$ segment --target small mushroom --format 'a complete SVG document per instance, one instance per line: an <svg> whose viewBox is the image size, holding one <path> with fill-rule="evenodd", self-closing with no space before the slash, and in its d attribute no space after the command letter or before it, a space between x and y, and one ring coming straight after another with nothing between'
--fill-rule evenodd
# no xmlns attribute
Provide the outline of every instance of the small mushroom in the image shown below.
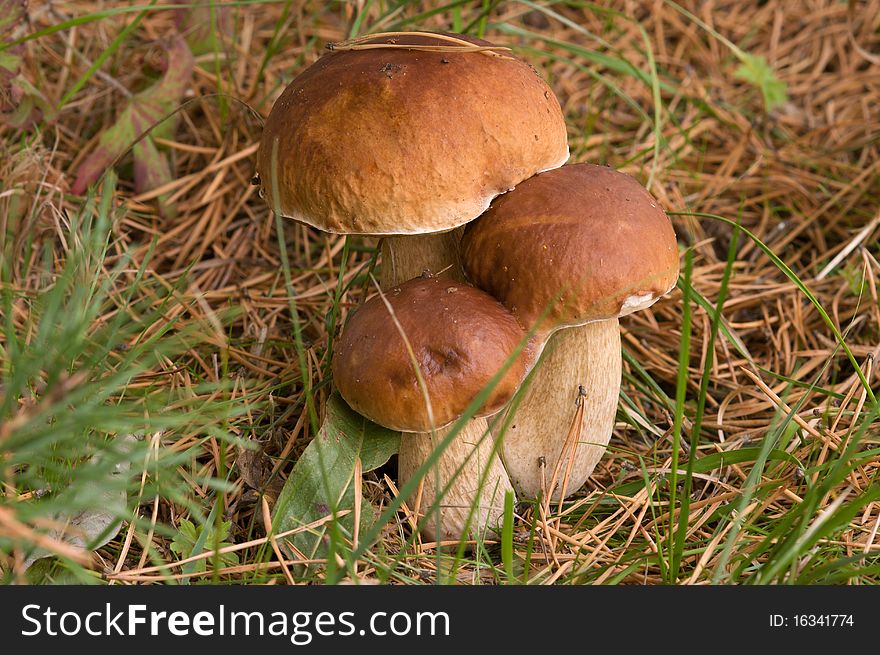
<svg viewBox="0 0 880 655"><path fill-rule="evenodd" d="M542 491L557 500L561 495L564 476L566 495L580 488L600 460L612 433L622 375L618 318L651 305L675 285L680 264L673 226L656 201L635 179L606 167L578 163L536 175L495 201L486 213L468 226L462 241L463 266L471 282L499 299L526 326L535 327L539 341L549 339L502 442L502 458L516 490L532 498ZM575 427L580 436L573 447L563 449L577 415L577 403L583 403L583 424ZM555 489L545 489L562 461Z"/></svg>
<svg viewBox="0 0 880 655"><path fill-rule="evenodd" d="M447 434L449 427L488 384L525 339L525 332L513 316L493 297L467 284L436 277L419 277L389 291L384 299L375 295L347 320L332 362L335 385L352 408L379 425L404 432L399 457L399 481L403 485L424 462ZM505 491L512 490L506 473L495 452L485 420L468 422L442 454L434 470L425 475L420 505L422 513L437 499L436 477L443 489L461 466L462 470L440 503L441 525L439 529L430 515L423 533L427 538L442 540L491 533L502 517ZM499 411L512 396L524 376L534 351L527 343L492 390L477 414L484 417ZM477 507L468 532L463 528L473 505Z"/></svg>

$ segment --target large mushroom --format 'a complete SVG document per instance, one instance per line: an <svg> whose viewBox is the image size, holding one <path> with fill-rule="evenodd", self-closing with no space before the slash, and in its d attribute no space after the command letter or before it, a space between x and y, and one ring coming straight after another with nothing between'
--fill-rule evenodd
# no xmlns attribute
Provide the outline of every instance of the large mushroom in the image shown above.
<svg viewBox="0 0 880 655"><path fill-rule="evenodd" d="M429 269L463 280L459 259L460 227L483 212L493 199L538 172L561 166L568 158L566 127L560 106L551 89L529 65L489 42L462 35L419 33L376 35L336 46L292 81L276 102L267 118L257 158L257 176L262 193L276 213L332 233L383 236L379 282L386 290ZM448 446L444 456L461 463L471 456L471 447L463 434ZM418 440L403 439L400 457L405 461L418 455L408 451ZM464 433L487 432L485 420L477 419Z"/></svg>
<svg viewBox="0 0 880 655"><path fill-rule="evenodd" d="M334 379L339 392L354 410L381 425L405 433L399 459L400 482L404 485L432 453L448 428L511 359L510 363L476 414L482 417L497 412L513 396L531 362L532 350L521 325L495 298L471 286L445 278L423 276L392 288L383 297L375 295L348 319L333 358ZM433 470L422 478L422 493L411 497L412 504L420 496L420 513L429 516L422 530L426 538L440 540L492 534L502 517L505 492L513 490L498 457L492 456L494 445L482 422L469 421L456 439L470 451L463 457L460 450L444 451ZM436 525L434 512L429 509L437 500L441 525ZM439 492L449 484L449 489L441 499Z"/></svg>
<svg viewBox="0 0 880 655"><path fill-rule="evenodd" d="M509 424L502 443L502 458L516 490L525 495L561 498L564 484L566 496L581 487L598 463L612 434L621 377L621 357L618 318L648 307L674 287L680 265L673 226L656 201L635 179L606 167L577 163L537 175L495 201L486 213L467 227L462 243L463 264L470 281L499 299L525 326L535 329L539 340L549 339L526 387L515 415L498 424ZM579 403L583 403L582 424L575 425ZM555 476L555 489L545 488Z"/></svg>
<svg viewBox="0 0 880 655"><path fill-rule="evenodd" d="M257 160L257 171L264 194L275 212L331 233L383 235L381 284L390 287L429 270L437 272L451 267L450 275L461 277L458 259L459 233L451 232L483 213L493 198L540 171L562 166L568 158L566 127L558 99L531 66L487 41L461 35L420 33L378 35L337 46L294 79L277 100L266 121Z"/></svg>

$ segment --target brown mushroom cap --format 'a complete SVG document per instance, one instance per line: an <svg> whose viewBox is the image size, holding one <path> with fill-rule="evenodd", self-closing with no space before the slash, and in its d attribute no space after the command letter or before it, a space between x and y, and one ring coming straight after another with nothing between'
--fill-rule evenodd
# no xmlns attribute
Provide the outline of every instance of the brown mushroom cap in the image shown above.
<svg viewBox="0 0 880 655"><path fill-rule="evenodd" d="M673 226L655 199L634 178L606 167L578 163L542 173L521 183L515 190L496 199L488 211L467 227L462 243L463 265L470 281L503 302L525 326L535 325L545 310L553 304L541 329L548 330L621 316L646 307L670 290L677 279L680 264Z"/></svg>
<svg viewBox="0 0 880 655"><path fill-rule="evenodd" d="M458 418L514 352L525 336L523 328L497 300L470 285L437 277L420 277L387 291L385 297L408 339L431 401L435 428L441 428ZM405 343L381 298L374 295L347 322L335 352L332 366L334 381L340 393L354 410L385 427L406 432L429 432L431 425L423 394ZM532 349L527 346L496 385L477 416L493 414L509 400L524 377L532 356Z"/></svg>
<svg viewBox="0 0 880 655"><path fill-rule="evenodd" d="M457 52L462 46L430 35L404 35L371 39L367 43L443 46L445 51L422 51L402 48L331 51L297 77L280 96L266 121L256 166L267 201L279 213L327 232L370 234L417 234L450 230L479 216L494 198L535 173L562 165L568 157L565 122L557 99L548 86L529 65L507 53L497 56L484 52ZM492 44L459 34L455 38L482 45ZM277 171L272 172L273 147L277 153Z"/></svg>

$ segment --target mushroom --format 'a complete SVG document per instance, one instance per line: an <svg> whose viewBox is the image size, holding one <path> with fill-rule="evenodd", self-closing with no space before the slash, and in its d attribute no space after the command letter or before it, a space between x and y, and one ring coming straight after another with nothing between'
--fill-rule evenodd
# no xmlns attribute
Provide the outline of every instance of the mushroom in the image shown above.
<svg viewBox="0 0 880 655"><path fill-rule="evenodd" d="M379 282L386 289L428 270L438 272L448 268L451 277L463 281L458 252L462 226L484 211L493 198L538 172L561 166L568 158L567 131L560 106L551 89L529 65L489 42L462 35L419 33L374 35L336 46L293 80L277 100L267 118L257 157L257 178L262 194L276 213L331 233L384 236ZM460 458L471 454L463 434L447 448L444 458ZM418 440L404 439L399 457L405 462L422 456L406 450ZM489 429L484 419L477 419L461 433L482 433Z"/></svg>
<svg viewBox="0 0 880 655"><path fill-rule="evenodd" d="M568 158L566 127L559 103L550 88L529 65L489 42L462 35L422 33L392 33L332 46L332 50L294 79L277 100L267 118L257 158L257 174L264 194L277 213L331 233L383 235L380 283L387 288L429 270L436 272L452 267L449 274L462 280L458 259L459 228L482 213L493 199L537 172L561 166Z"/></svg>
<svg viewBox="0 0 880 655"><path fill-rule="evenodd" d="M337 390L355 411L381 425L404 433L399 458L400 484L404 484L432 453L449 428L515 353L516 357L491 390L477 414L482 417L497 412L511 398L526 373L532 350L519 323L498 301L479 289L450 279L422 276L389 290L384 297L373 296L347 320L331 363ZM445 540L491 533L502 517L505 491L512 491L506 472L493 451L493 441L483 422L469 421L441 456L433 470L423 477L420 508L431 507L438 497L437 480L442 488L453 482L439 504L441 525L438 529L431 511L422 532L428 539ZM472 506L476 507L469 531L465 529Z"/></svg>
<svg viewBox="0 0 880 655"><path fill-rule="evenodd" d="M468 226L462 241L463 266L471 282L500 300L526 327L533 327L542 343L548 338L540 361L532 372L515 415L497 423L509 424L501 449L503 460L516 490L532 498L541 493L556 500L579 489L600 460L613 430L621 376L621 356L618 318L647 307L671 290L677 280L679 265L677 243L671 223L654 198L635 179L609 168L577 163L534 176L494 202L485 214ZM558 483L552 490L545 487L555 477Z"/></svg>

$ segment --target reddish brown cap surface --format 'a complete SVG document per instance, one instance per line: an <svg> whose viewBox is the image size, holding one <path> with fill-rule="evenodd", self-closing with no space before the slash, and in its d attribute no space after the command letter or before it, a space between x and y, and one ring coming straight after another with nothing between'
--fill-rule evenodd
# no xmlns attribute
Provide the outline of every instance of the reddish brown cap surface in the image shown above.
<svg viewBox="0 0 880 655"><path fill-rule="evenodd" d="M462 244L463 267L471 281L503 302L527 327L535 324L546 308L553 304L544 329L618 317L648 306L671 289L677 279L680 264L673 226L655 199L634 178L606 167L578 163L543 173L521 183L515 190L496 199L488 211L468 226Z"/></svg>
<svg viewBox="0 0 880 655"><path fill-rule="evenodd" d="M540 171L563 165L568 156L566 129L560 106L552 91L530 66L506 52L501 57L479 52L457 52L460 46L429 34L376 38L368 43L445 47L449 51L435 52L399 48L332 51L300 74L279 97L266 121L256 166L267 202L279 213L328 232L371 234L417 234L450 230L471 220L484 211L494 197ZM492 45L468 36L453 35L474 44ZM273 178L273 147L277 152L277 169Z"/></svg>
<svg viewBox="0 0 880 655"><path fill-rule="evenodd" d="M431 401L435 427L440 428L457 419L513 353L526 334L512 315L495 299L472 286L442 278L427 277L411 280L387 292L385 296L410 344ZM348 320L334 354L332 369L335 383L340 393L353 409L375 422L392 429L409 432L429 432L431 426L423 394L403 338L381 298L375 295ZM484 416L496 412L510 399L522 380L533 355L532 348L527 348L509 368L477 415Z"/></svg>

